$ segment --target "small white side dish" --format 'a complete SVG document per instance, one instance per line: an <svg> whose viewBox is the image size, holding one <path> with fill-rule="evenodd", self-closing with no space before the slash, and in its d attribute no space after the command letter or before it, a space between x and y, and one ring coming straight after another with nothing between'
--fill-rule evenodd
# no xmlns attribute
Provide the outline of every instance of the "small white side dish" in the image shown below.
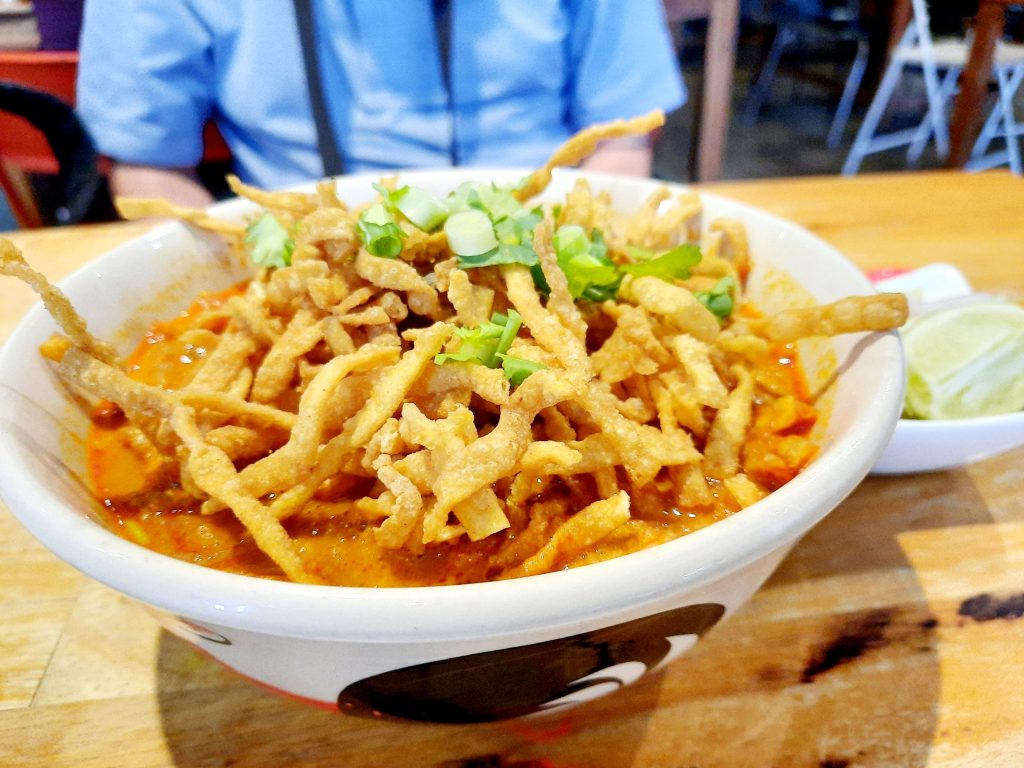
<svg viewBox="0 0 1024 768"><path fill-rule="evenodd" d="M887 447L871 471L873 475L895 475L946 470L996 455L1020 446L1024 445L1024 411L1018 413L970 419L929 421L923 420L900 419Z"/></svg>
<svg viewBox="0 0 1024 768"><path fill-rule="evenodd" d="M897 475L947 470L987 458L1024 445L1024 412L983 417L952 420L925 420L900 418L889 444L871 471L872 475ZM975 293L962 273L950 264L933 264L925 267L876 282L878 290L906 292L910 301L912 316L938 308L983 301L992 301L991 297Z"/></svg>

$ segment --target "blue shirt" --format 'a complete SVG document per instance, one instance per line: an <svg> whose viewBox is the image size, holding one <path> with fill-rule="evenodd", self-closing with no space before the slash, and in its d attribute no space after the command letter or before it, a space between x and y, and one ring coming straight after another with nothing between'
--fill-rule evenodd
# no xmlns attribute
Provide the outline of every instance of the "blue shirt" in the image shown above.
<svg viewBox="0 0 1024 768"><path fill-rule="evenodd" d="M449 95L441 68L431 0L313 0L319 55L329 113L348 171L451 165L531 166L541 164L557 144L586 124L644 113L658 106L668 111L683 103L686 96L658 0L451 0ZM202 127L214 118L232 151L239 175L251 182L272 188L322 175L292 0L91 0L86 4L78 85L78 108L101 153L121 162L168 167L195 167L202 155Z"/></svg>

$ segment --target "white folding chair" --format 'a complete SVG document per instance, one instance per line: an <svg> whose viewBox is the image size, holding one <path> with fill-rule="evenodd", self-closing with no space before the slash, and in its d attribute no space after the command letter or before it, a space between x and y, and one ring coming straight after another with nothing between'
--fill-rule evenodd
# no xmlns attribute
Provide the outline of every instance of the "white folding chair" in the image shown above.
<svg viewBox="0 0 1024 768"><path fill-rule="evenodd" d="M934 138L937 155L943 159L949 154L949 143L947 106L956 92L958 78L968 59L970 49L969 40L958 38L932 40L930 22L925 0L912 0L913 17L900 41L892 52L888 66L842 169L844 175L855 175L866 155L908 145L907 159L910 164L917 163L930 140ZM1016 123L1013 110L1013 97L1024 79L1024 45L1007 44L1000 41L996 48L993 65L998 87L998 100L974 148L969 169L980 169L1008 163L1015 174L1023 173L1017 136L1024 133L1024 127ZM906 68L921 69L929 107L920 125L880 136L875 133ZM988 153L988 146L998 137L1006 140L1006 148L1003 152Z"/></svg>
<svg viewBox="0 0 1024 768"><path fill-rule="evenodd" d="M1024 134L1024 124L1015 122L1012 98L1024 81L1024 66L1019 65L1009 71L1005 68L996 67L995 72L1000 93L1000 99L987 120L973 149L972 156L965 168L972 171L977 171L1008 164L1015 174L1022 175L1022 158L1017 137ZM988 152L992 141L999 138L1005 139L1005 148L1001 151ZM1003 98L1004 92L1011 95Z"/></svg>
<svg viewBox="0 0 1024 768"><path fill-rule="evenodd" d="M841 143L868 61L869 49L867 33L860 23L860 0L826 0L815 10L801 9L795 0L784 0L776 3L763 2L760 12L761 17L775 18L777 30L768 54L758 76L751 87L743 110L738 119L744 124L752 127L757 121L762 108L770 98L776 75L784 53L789 49L806 45L808 40L820 43L824 40L833 47L841 43L856 43L856 52L840 100L828 132L827 147L836 150Z"/></svg>

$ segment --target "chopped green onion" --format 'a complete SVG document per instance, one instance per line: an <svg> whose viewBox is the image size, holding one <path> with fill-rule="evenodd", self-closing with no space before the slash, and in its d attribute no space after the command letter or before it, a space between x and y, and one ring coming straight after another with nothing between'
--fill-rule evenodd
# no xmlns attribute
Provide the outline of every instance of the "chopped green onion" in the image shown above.
<svg viewBox="0 0 1024 768"><path fill-rule="evenodd" d="M449 195L446 202L451 212L457 212L469 210L479 210L487 214L489 218L493 221L514 217L526 209L515 197L511 189L491 184L465 182Z"/></svg>
<svg viewBox="0 0 1024 768"><path fill-rule="evenodd" d="M532 246L533 230L542 218L541 210L525 208L515 197L511 189L489 184L477 184L466 181L446 198L447 207L452 211L445 224L445 230L451 250L457 255L459 268L467 269L506 264L522 264L531 267L538 264L538 258ZM483 226L485 217L490 226Z"/></svg>
<svg viewBox="0 0 1024 768"><path fill-rule="evenodd" d="M614 298L617 294L622 277L617 266L607 256L607 249L599 230L593 230L593 241L588 239L582 227L574 225L565 225L557 229L553 239L558 264L566 276L570 294L575 299L598 301Z"/></svg>
<svg viewBox="0 0 1024 768"><path fill-rule="evenodd" d="M396 210L394 198L396 191L390 189L379 183L374 182L370 184L378 193L381 196L383 205L392 213Z"/></svg>
<svg viewBox="0 0 1024 768"><path fill-rule="evenodd" d="M502 323L498 319L506 316L495 313L492 317L492 322L498 322L504 326L502 333L497 343L495 350L495 356L500 356L507 352L517 335L522 323L522 317L515 309L510 309L507 317ZM490 368L497 364L495 359L486 363Z"/></svg>
<svg viewBox="0 0 1024 768"><path fill-rule="evenodd" d="M472 328L458 328L455 332L461 341L457 351L440 353L434 357L435 363L440 365L447 361L468 362L477 362L493 369L500 364L498 356L508 351L522 324L522 316L511 308L507 316L499 313L494 313L490 320Z"/></svg>
<svg viewBox="0 0 1024 768"><path fill-rule="evenodd" d="M445 198L446 205L452 213L462 212L471 209L469 198L471 192L475 186L473 182L463 182Z"/></svg>
<svg viewBox="0 0 1024 768"><path fill-rule="evenodd" d="M277 268L290 266L294 247L294 241L289 235L287 231L271 213L265 213L262 217L249 225L246 230L246 243L251 247L250 258L257 265L270 268Z"/></svg>
<svg viewBox="0 0 1024 768"><path fill-rule="evenodd" d="M734 309L734 301L733 292L736 286L736 281L732 276L728 275L721 278L710 291L701 291L695 292L694 296L722 321L731 315Z"/></svg>
<svg viewBox="0 0 1024 768"><path fill-rule="evenodd" d="M701 261L701 252L699 247L691 244L685 244L676 247L657 257L637 263L622 265L621 270L635 276L654 276L670 282L674 280L688 278L691 274L690 270Z"/></svg>
<svg viewBox="0 0 1024 768"><path fill-rule="evenodd" d="M448 240L449 248L457 255L461 257L478 256L489 252L497 248L498 243L491 220L484 212L472 209L455 213L449 216L444 225L444 230Z"/></svg>
<svg viewBox="0 0 1024 768"><path fill-rule="evenodd" d="M449 209L439 198L420 188L416 187L405 186L393 193L391 197L397 210L401 212L409 221L422 231L431 232L438 228L449 216Z"/></svg>
<svg viewBox="0 0 1024 768"><path fill-rule="evenodd" d="M463 269L467 269L506 264L521 264L532 267L539 264L538 256L532 247L524 245L515 245L499 244L496 248L477 256L458 256L458 266Z"/></svg>
<svg viewBox="0 0 1024 768"><path fill-rule="evenodd" d="M440 199L423 189L406 185L396 190L391 190L381 184L373 183L373 187L381 196L383 205L392 215L397 211L422 231L430 232L436 229L446 219L450 212L448 206Z"/></svg>
<svg viewBox="0 0 1024 768"><path fill-rule="evenodd" d="M405 234L394 221L394 217L383 203L375 203L360 214L357 224L358 233L368 252L375 256L387 258L395 258L401 253L402 247L401 241Z"/></svg>
<svg viewBox="0 0 1024 768"><path fill-rule="evenodd" d="M448 361L459 362L475 362L491 368L501 367L505 376L513 386L519 386L530 374L547 367L543 364L507 354L522 324L522 317L516 310L510 309L507 315L494 312L490 320L474 328L457 328L456 333L460 340L460 345L457 351L436 354L434 360L435 364L441 365Z"/></svg>
<svg viewBox="0 0 1024 768"><path fill-rule="evenodd" d="M537 292L546 297L550 295L550 287L538 259L538 263L534 264L530 269L534 282Z"/></svg>
<svg viewBox="0 0 1024 768"><path fill-rule="evenodd" d="M440 365L448 361L459 362L473 362L485 364L485 359L489 359L494 355L495 339L484 336L475 336L461 339L460 348L454 352L437 353L434 359L435 363Z"/></svg>
<svg viewBox="0 0 1024 768"><path fill-rule="evenodd" d="M504 375L510 382L514 386L519 386L533 373L547 368L547 366L541 363L501 353L497 355L500 359Z"/></svg>

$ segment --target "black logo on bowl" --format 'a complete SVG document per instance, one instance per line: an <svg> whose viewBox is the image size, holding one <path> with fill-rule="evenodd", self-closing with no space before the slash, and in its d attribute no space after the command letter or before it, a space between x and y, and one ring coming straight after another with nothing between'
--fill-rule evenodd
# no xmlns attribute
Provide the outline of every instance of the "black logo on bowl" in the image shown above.
<svg viewBox="0 0 1024 768"><path fill-rule="evenodd" d="M491 721L531 714L592 699L633 682L647 671L676 657L718 622L724 613L724 606L712 603L689 606L603 629L546 642L430 662L379 674L351 684L338 696L338 708L345 713L376 717L387 716L429 722L468 723Z"/></svg>

